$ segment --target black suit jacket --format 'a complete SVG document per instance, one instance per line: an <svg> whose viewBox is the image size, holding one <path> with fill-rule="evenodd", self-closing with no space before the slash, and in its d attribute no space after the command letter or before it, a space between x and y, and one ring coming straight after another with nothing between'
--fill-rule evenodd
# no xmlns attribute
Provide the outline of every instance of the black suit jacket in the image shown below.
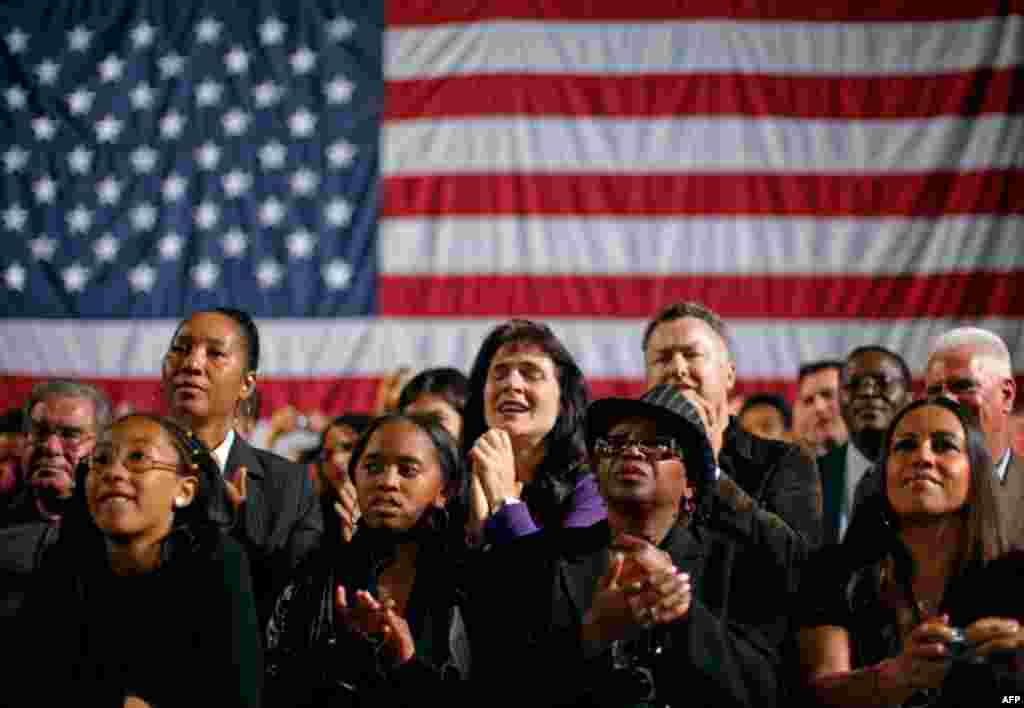
<svg viewBox="0 0 1024 708"><path fill-rule="evenodd" d="M270 452L253 447L237 434L226 461L225 478L234 480L239 467L247 467L247 498L240 516L232 529L232 534L243 546L249 556L258 613L262 624L269 617L276 595L289 579L294 569L318 545L323 529L323 517L308 475L303 467Z"/></svg>
<svg viewBox="0 0 1024 708"><path fill-rule="evenodd" d="M823 511L823 539L825 544L834 544L839 542L840 515L846 482L846 462L848 442L835 448L817 459L818 468L820 473L822 489Z"/></svg>
<svg viewBox="0 0 1024 708"><path fill-rule="evenodd" d="M755 436L742 429L734 416L730 421L718 460L719 466L745 491L769 511L779 516L804 538L810 549L820 545L822 538L822 496L821 481L814 458L798 446Z"/></svg>
<svg viewBox="0 0 1024 708"><path fill-rule="evenodd" d="M674 623L646 631L663 650L652 663L660 704L725 707L774 706L778 701L780 649L788 630L788 603L805 544L790 527L762 509L735 497L714 499L708 523L692 530L677 525L661 546L671 554L675 565L691 575L694 597L688 615ZM591 603L595 586L606 570L611 532L606 521L587 528L548 528L486 553L470 582L467 619L472 656L472 676L478 692L500 690L502 704L530 706L579 706L630 705L614 701L609 681L612 665L611 651L586 652L580 641L580 628Z"/></svg>

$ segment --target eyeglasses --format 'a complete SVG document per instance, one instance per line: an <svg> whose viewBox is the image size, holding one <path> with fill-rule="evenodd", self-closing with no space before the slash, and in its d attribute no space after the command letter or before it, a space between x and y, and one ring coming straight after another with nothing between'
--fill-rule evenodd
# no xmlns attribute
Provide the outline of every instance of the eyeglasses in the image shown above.
<svg viewBox="0 0 1024 708"><path fill-rule="evenodd" d="M33 444L42 444L48 441L50 437L56 435L63 447L69 450L75 450L96 436L80 428L68 426L50 426L44 423L38 423L33 421L27 432L27 439Z"/></svg>
<svg viewBox="0 0 1024 708"><path fill-rule="evenodd" d="M110 468L118 461L124 469L135 475L140 475L151 470L160 470L178 472L180 467L179 463L173 463L156 459L142 451L130 449L118 452L108 446L98 447L90 460L90 470L102 470Z"/></svg>
<svg viewBox="0 0 1024 708"><path fill-rule="evenodd" d="M880 391L886 391L894 385L903 383L903 379L898 377L893 377L882 374L856 374L845 380L842 384L843 389L851 393L855 393L861 390L866 384L870 383L875 388Z"/></svg>
<svg viewBox="0 0 1024 708"><path fill-rule="evenodd" d="M594 447L594 452L600 457L614 457L623 454L628 448L635 447L648 461L660 461L673 458L682 459L683 453L678 443L674 438L666 436L658 436L652 441L643 441L635 440L627 436L611 436L607 438L597 438Z"/></svg>

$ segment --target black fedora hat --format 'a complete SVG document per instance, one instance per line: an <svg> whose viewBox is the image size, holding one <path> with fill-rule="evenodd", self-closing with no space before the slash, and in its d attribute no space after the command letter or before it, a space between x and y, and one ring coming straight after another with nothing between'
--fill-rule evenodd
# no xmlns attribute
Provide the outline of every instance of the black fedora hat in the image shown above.
<svg viewBox="0 0 1024 708"><path fill-rule="evenodd" d="M610 429L623 420L631 418L640 418L654 420L660 430L676 439L682 449L688 477L700 493L714 478L717 463L703 423L695 406L674 385L662 384L650 389L638 399L624 398L608 398L595 401L586 410L585 430L588 448L592 450L597 438L605 436Z"/></svg>

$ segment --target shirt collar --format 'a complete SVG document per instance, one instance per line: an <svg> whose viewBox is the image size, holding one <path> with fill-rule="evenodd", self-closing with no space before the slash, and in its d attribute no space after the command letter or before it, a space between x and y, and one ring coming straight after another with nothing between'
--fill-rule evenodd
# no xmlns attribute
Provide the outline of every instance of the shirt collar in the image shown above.
<svg viewBox="0 0 1024 708"><path fill-rule="evenodd" d="M1008 448L1002 457L1000 461L996 464L995 469L996 476L1000 482L1004 482L1007 472L1011 456L1011 448Z"/></svg>
<svg viewBox="0 0 1024 708"><path fill-rule="evenodd" d="M235 430L229 429L224 441L212 451L212 456L218 464L222 473L225 470L229 454L235 439Z"/></svg>

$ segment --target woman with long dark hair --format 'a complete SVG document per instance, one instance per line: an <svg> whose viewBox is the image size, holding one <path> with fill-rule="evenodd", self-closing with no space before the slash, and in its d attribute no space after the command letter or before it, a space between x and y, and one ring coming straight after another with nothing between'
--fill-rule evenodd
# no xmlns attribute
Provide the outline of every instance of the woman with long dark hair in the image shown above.
<svg viewBox="0 0 1024 708"><path fill-rule="evenodd" d="M884 488L864 503L841 546L814 560L804 574L807 611L798 637L806 682L819 701L832 706L964 705L992 694L1020 693L1024 680L1021 658L1024 647L1024 559L1019 551L1007 551L996 504L992 463L983 435L964 407L943 397L912 402L893 418L887 432L880 463Z"/></svg>
<svg viewBox="0 0 1024 708"><path fill-rule="evenodd" d="M453 439L435 419L396 413L376 419L359 440L349 466L361 514L352 542L345 542L339 534L325 535L323 545L280 596L267 630L268 664L268 706L288 706L405 705L409 696L422 701L425 687L437 687L439 681L463 676L468 670L460 610L460 578L464 544L460 507L464 498L465 476Z"/></svg>
<svg viewBox="0 0 1024 708"><path fill-rule="evenodd" d="M473 469L470 502L470 532L487 543L498 543L534 532L545 526L588 526L606 517L606 511L594 477L587 466L583 421L589 397L582 371L564 345L546 325L526 320L512 320L496 327L485 339L477 355L469 377L469 391L462 440L463 454Z"/></svg>
<svg viewBox="0 0 1024 708"><path fill-rule="evenodd" d="M23 685L4 697L34 705L93 705L167 708L193 706L198 702L221 706L259 706L263 674L261 644L247 559L240 545L224 533L232 518L211 513L210 508L230 508L210 501L226 494L218 467L203 443L168 419L135 413L118 420L102 434L90 460L80 466L74 497L62 521L62 536L45 560L19 619L25 637L14 645L24 661L11 678Z"/></svg>

